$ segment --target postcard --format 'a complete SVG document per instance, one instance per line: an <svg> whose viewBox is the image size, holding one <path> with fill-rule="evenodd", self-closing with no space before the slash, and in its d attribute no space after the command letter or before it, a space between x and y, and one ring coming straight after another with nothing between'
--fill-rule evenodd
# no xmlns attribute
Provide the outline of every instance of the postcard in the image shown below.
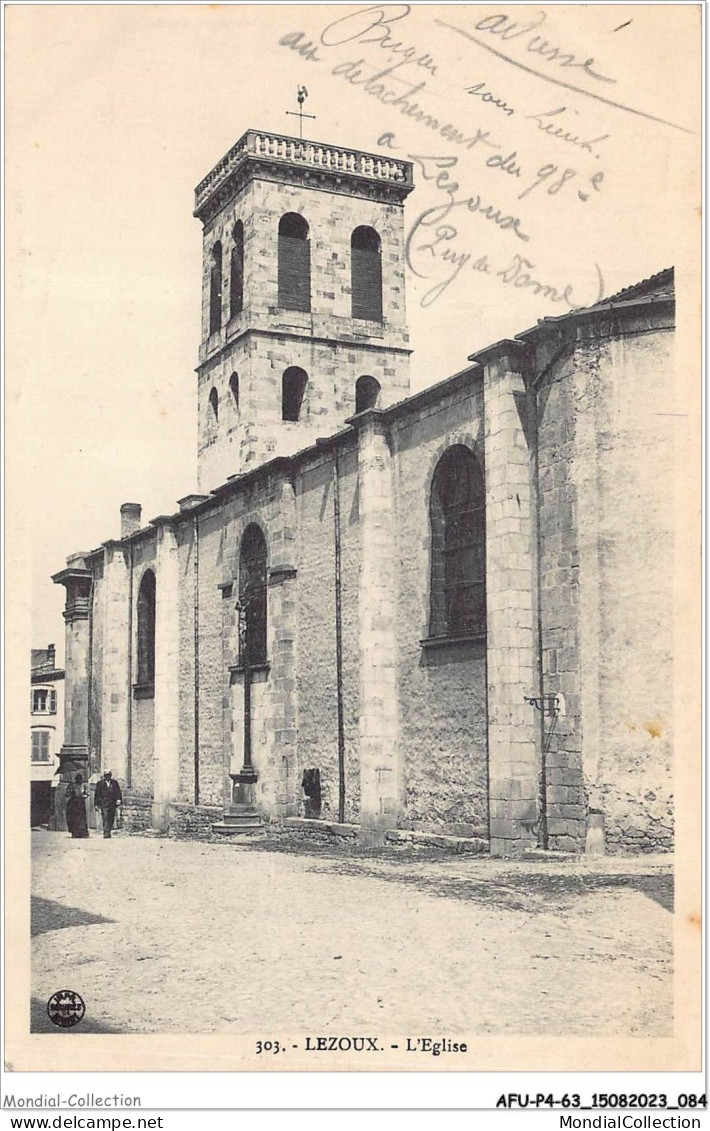
<svg viewBox="0 0 710 1131"><path fill-rule="evenodd" d="M6 7L7 117L7 444L6 1091L24 1095L23 1074L37 1072L698 1072L700 1065L700 76L700 5L18 4ZM100 1108L98 1088L68 1093L62 1082L43 1106ZM578 1088L567 1106L601 1106Z"/></svg>

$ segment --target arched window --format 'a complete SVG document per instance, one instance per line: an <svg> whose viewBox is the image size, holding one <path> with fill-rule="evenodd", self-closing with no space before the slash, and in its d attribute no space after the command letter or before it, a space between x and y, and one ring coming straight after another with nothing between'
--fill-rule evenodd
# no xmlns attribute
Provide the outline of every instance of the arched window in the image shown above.
<svg viewBox="0 0 710 1131"><path fill-rule="evenodd" d="M351 293L352 315L353 319L364 319L374 321L382 321L382 295L381 242L378 234L372 227L360 226L353 231L351 238Z"/></svg>
<svg viewBox="0 0 710 1131"><path fill-rule="evenodd" d="M305 371L298 367L293 366L285 370L282 379L282 420L287 421L299 421L304 414L304 403L308 379Z"/></svg>
<svg viewBox="0 0 710 1131"><path fill-rule="evenodd" d="M367 375L360 376L356 383L356 413L360 413L366 409L377 407L378 402L381 389L379 382L371 376Z"/></svg>
<svg viewBox="0 0 710 1131"><path fill-rule="evenodd" d="M152 688L155 680L155 631L156 609L156 586L155 575L152 570L147 570L143 575L140 585L137 604L137 685L142 688Z"/></svg>
<svg viewBox="0 0 710 1131"><path fill-rule="evenodd" d="M485 490L483 470L478 460L467 447L456 445L443 454L436 468L432 485L430 507L432 555L430 629L430 636L451 636L484 635L486 630L485 563Z"/></svg>
<svg viewBox="0 0 710 1131"><path fill-rule="evenodd" d="M212 252L212 264L210 272L210 297L209 320L209 333L212 334L220 329L222 316L221 310L222 304L222 244L218 241L214 246Z"/></svg>
<svg viewBox="0 0 710 1131"><path fill-rule="evenodd" d="M308 238L308 225L302 216L295 213L287 213L280 219L278 233L278 305L286 309L309 312L311 307L310 264L310 246Z"/></svg>
<svg viewBox="0 0 710 1131"><path fill-rule="evenodd" d="M246 633L240 636L240 663L245 664L245 644L248 649L250 665L266 663L267 657L267 550L264 534L258 525L252 523L247 526L241 541L239 561L239 599L244 611Z"/></svg>
<svg viewBox="0 0 710 1131"><path fill-rule="evenodd" d="M232 396L235 408L239 411L239 376L235 371L230 377L229 386Z"/></svg>
<svg viewBox="0 0 710 1131"><path fill-rule="evenodd" d="M230 319L243 310L244 250L244 232L242 220L238 220L233 231L233 245L230 260Z"/></svg>
<svg viewBox="0 0 710 1131"><path fill-rule="evenodd" d="M214 386L210 392L208 400L209 407L210 421L213 426L217 425L219 417L219 399L217 390Z"/></svg>

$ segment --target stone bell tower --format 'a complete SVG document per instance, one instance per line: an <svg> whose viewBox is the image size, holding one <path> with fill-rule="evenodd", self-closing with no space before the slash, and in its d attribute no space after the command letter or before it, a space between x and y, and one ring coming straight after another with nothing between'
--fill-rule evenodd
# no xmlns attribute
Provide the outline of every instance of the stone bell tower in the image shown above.
<svg viewBox="0 0 710 1131"><path fill-rule="evenodd" d="M202 329L198 368L198 471L202 492L277 456L289 455L338 430L350 416L368 407L386 407L409 395L409 351L406 325L403 203L413 186L410 162L249 129L197 187L194 213L203 223Z"/></svg>

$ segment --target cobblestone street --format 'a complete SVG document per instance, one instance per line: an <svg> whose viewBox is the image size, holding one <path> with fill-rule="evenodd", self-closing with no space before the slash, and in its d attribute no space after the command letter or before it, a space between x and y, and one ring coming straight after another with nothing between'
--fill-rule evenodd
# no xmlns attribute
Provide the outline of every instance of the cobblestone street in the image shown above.
<svg viewBox="0 0 710 1131"><path fill-rule="evenodd" d="M33 1031L58 1032L46 1017L46 1001L58 988L79 991L86 1004L86 1019L72 1032L277 1034L285 1025L291 1032L591 1035L670 1036L672 1022L672 858L507 862L481 857L446 856L433 850L343 851L313 845L200 843L118 834L109 844L97 834L82 842L62 834L33 831Z"/></svg>

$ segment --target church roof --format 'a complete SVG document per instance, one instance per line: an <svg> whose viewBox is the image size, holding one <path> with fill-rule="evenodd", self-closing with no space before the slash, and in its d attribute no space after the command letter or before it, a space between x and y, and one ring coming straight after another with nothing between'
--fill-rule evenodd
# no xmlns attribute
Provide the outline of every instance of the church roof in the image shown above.
<svg viewBox="0 0 710 1131"><path fill-rule="evenodd" d="M602 305L623 300L623 301L643 297L672 297L674 293L674 268L670 267L660 271L646 279L629 286L603 300Z"/></svg>
<svg viewBox="0 0 710 1131"><path fill-rule="evenodd" d="M674 284L674 268L670 267L662 270L646 279L631 285L589 306L572 309L565 314L539 319L536 325L516 335L516 339L523 341L536 340L546 328L559 327L562 323L600 313L610 313L624 308L628 308L661 302L673 302L675 297Z"/></svg>
<svg viewBox="0 0 710 1131"><path fill-rule="evenodd" d="M549 316L539 320L536 325L510 339L495 343L468 357L471 364L446 378L419 391L384 409L369 409L368 414L374 412L379 416L391 419L455 391L461 386L480 377L484 355L506 348L524 349L526 344L544 336L545 331L560 327L562 323L597 313L617 311L659 302L674 302L674 268L670 267L625 288L591 306L574 309L560 316ZM190 494L179 501L179 511L174 514L159 516L147 526L126 536L126 540L142 536L153 531L158 524L184 519L189 514L200 513L214 505L216 501L238 489L246 482L262 475L268 475L287 467L316 451L330 446L353 434L353 418L345 422L345 426L328 437L321 438L287 457L278 456L243 473L230 476L219 486L206 495ZM113 540L102 545L120 544ZM92 552L98 555L100 548Z"/></svg>

